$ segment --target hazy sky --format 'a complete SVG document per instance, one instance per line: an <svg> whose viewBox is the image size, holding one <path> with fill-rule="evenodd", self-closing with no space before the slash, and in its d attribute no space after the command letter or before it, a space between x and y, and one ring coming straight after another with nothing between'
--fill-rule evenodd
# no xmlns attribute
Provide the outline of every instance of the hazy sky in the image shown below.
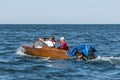
<svg viewBox="0 0 120 80"><path fill-rule="evenodd" d="M120 24L120 0L0 0L0 24Z"/></svg>

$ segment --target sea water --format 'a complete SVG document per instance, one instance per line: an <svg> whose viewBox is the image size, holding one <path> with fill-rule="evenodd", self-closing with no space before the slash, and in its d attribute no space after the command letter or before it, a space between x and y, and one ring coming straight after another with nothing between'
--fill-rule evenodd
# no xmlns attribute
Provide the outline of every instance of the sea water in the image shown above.
<svg viewBox="0 0 120 80"><path fill-rule="evenodd" d="M85 24L56 24L5 24L1 24L0 27L0 80L120 80L120 29L120 25L116 24L117 25L109 24L89 24L85 25ZM39 57L32 56L24 54L23 51L22 46L25 45L32 46L33 43L36 39L45 37L50 38L48 37L52 35L54 35L57 41L61 36L64 36L68 44L68 46L76 46L82 44L88 44L93 45L96 49L97 50L96 54L97 58L93 60L84 61L78 60L73 60L55 59Z"/></svg>

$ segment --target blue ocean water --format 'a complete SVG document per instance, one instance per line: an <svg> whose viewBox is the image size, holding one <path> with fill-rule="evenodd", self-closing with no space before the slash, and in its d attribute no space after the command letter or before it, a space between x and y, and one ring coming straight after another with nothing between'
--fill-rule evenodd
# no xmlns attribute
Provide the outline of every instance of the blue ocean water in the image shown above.
<svg viewBox="0 0 120 80"><path fill-rule="evenodd" d="M37 24L5 24L1 24L0 27L0 80L51 80L120 80L120 36L120 25L118 24L90 24L85 25L83 24L71 25L73 24L45 24L41 25ZM69 46L75 46L81 44L90 44L94 46L97 50L96 54L97 58L93 60L84 61L76 60L53 59L38 57L28 56L30 55L24 55L24 54L21 49L22 45L27 45L32 46L33 43L35 39L42 37L49 37L50 35L54 35L58 40L60 36L64 36Z"/></svg>

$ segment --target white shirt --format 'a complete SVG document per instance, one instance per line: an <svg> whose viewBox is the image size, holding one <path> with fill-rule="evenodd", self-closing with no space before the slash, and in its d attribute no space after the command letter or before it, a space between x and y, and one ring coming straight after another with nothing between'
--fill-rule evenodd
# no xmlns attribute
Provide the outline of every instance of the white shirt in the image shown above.
<svg viewBox="0 0 120 80"><path fill-rule="evenodd" d="M53 47L54 47L55 43L56 42L48 41L43 42L48 45L46 46Z"/></svg>

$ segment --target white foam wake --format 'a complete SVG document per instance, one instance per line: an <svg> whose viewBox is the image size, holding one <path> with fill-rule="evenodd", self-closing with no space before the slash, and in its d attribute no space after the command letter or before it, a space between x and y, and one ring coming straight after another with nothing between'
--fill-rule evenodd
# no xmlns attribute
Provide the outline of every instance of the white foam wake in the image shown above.
<svg viewBox="0 0 120 80"><path fill-rule="evenodd" d="M24 52L24 48L20 47L16 50L16 54L21 55L26 55Z"/></svg>
<svg viewBox="0 0 120 80"><path fill-rule="evenodd" d="M108 56L99 56L95 59L91 61L107 61L112 64L118 63L120 61L120 57Z"/></svg>
<svg viewBox="0 0 120 80"><path fill-rule="evenodd" d="M105 61L112 60L120 60L120 57L108 56L109 57L103 56L99 56L94 60L101 60Z"/></svg>

